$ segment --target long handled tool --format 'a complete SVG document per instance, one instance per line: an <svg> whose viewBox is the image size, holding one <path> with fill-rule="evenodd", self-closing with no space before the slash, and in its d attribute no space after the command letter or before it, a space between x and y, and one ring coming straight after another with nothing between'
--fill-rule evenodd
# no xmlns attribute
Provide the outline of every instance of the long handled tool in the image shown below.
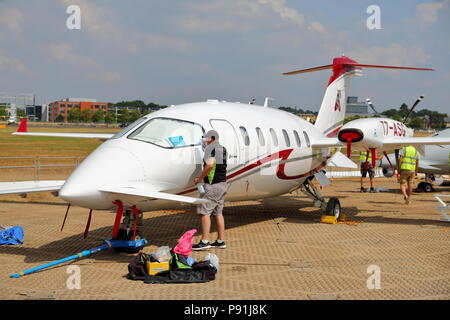
<svg viewBox="0 0 450 320"><path fill-rule="evenodd" d="M104 240L104 245L88 250L86 250L71 256L55 261L33 268L17 273L10 275L10 278L18 278L22 276L26 275L60 264L73 260L88 256L95 253L106 250L110 248L135 248L142 247L148 243L147 239L142 239L135 241L114 240L110 239L111 240Z"/></svg>

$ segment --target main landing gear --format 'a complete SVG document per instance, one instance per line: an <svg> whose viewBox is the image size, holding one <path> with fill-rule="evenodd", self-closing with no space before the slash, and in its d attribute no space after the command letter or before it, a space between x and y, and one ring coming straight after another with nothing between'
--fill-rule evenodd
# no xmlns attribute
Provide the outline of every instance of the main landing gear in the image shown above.
<svg viewBox="0 0 450 320"><path fill-rule="evenodd" d="M306 194L309 198L313 200L314 207L320 208L325 211L326 216L333 216L337 219L339 219L341 212L341 206L338 198L334 197L330 198L327 202L323 196L320 191L312 182L315 176L311 176L305 180L301 187L301 191Z"/></svg>

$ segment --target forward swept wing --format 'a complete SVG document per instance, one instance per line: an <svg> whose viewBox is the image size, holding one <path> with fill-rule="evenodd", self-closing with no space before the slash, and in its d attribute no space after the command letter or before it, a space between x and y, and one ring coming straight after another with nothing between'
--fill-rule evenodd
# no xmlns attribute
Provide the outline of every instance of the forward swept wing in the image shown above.
<svg viewBox="0 0 450 320"><path fill-rule="evenodd" d="M118 194L133 196L150 199L155 199L175 201L187 203L192 204L203 204L208 202L209 200L192 197L184 196L163 192L148 190L142 186L107 186L100 188L100 191Z"/></svg>
<svg viewBox="0 0 450 320"><path fill-rule="evenodd" d="M55 181L31 181L9 182L0 182L0 195L23 194L29 193L44 192L59 191L65 182L64 180L59 180Z"/></svg>

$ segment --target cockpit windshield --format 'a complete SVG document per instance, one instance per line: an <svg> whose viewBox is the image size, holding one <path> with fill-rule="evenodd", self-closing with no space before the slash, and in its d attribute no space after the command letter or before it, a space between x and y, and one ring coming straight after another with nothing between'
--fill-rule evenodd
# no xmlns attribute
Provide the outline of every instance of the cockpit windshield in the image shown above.
<svg viewBox="0 0 450 320"><path fill-rule="evenodd" d="M125 135L129 132L135 128L139 125L147 120L147 118L143 117L142 117L120 131L110 138L111 139L117 139Z"/></svg>
<svg viewBox="0 0 450 320"><path fill-rule="evenodd" d="M192 122L182 120L167 118L154 118L149 121L140 127L128 136L129 139L132 139L150 143L166 148L177 148L189 146L199 145L204 131L200 125Z"/></svg>

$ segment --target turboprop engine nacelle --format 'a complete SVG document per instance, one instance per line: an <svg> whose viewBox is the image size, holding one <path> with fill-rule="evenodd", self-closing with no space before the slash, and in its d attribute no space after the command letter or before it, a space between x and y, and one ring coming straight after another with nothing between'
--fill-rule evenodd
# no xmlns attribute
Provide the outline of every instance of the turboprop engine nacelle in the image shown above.
<svg viewBox="0 0 450 320"><path fill-rule="evenodd" d="M367 118L363 119L359 119L351 121L344 125L339 132L338 137L339 140L347 144L347 155L350 157L352 145L356 147L356 149L362 151L379 149L381 148L384 153L383 143L384 138L397 137L411 137L413 134L413 130L407 127L401 122L386 118Z"/></svg>

